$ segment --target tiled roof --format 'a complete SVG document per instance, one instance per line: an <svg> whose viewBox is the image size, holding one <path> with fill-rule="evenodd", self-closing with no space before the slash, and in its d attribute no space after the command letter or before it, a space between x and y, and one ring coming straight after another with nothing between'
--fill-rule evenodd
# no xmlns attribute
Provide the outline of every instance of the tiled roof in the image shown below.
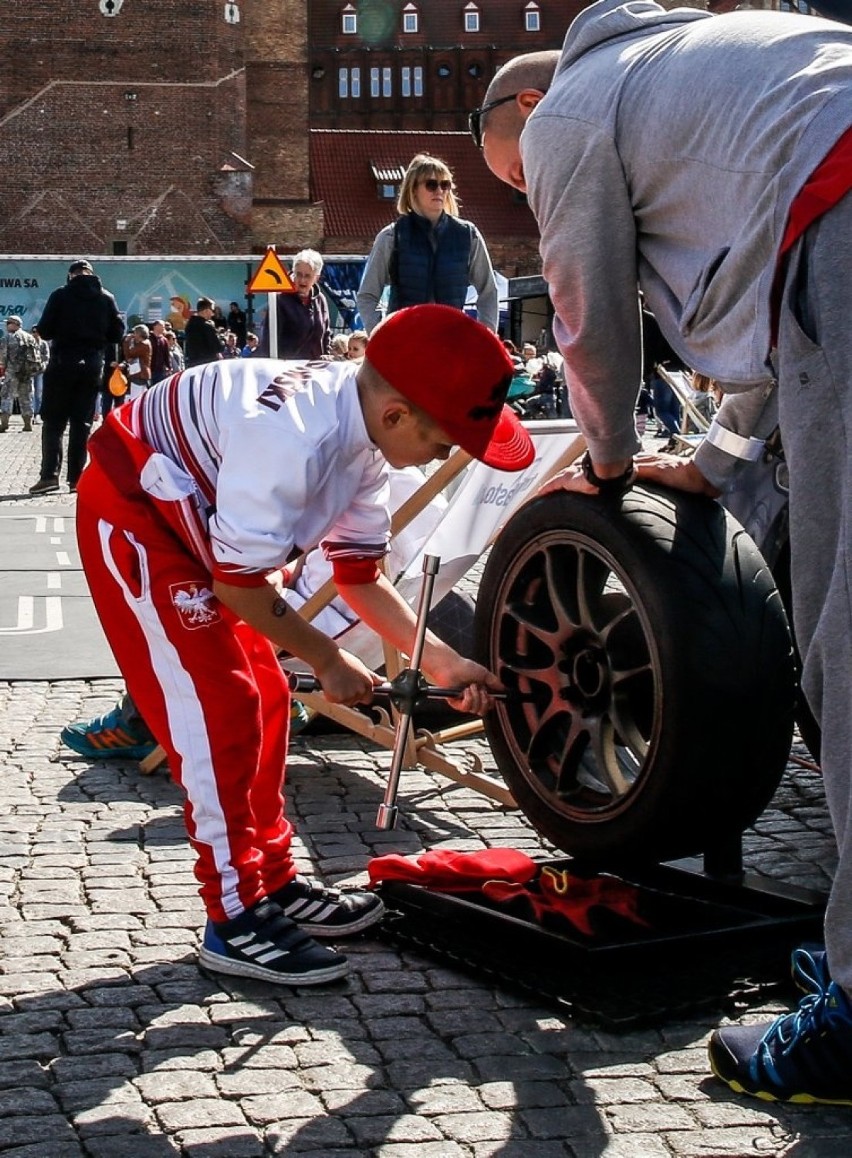
<svg viewBox="0 0 852 1158"><path fill-rule="evenodd" d="M462 216L474 222L489 242L509 237L534 238L538 236L535 220L526 203L518 200L512 189L493 176L466 132L323 130L319 129L310 132L311 172L311 199L324 205L326 238L343 239L372 238L380 229L396 218L395 200L380 200L377 191L379 179L397 183L414 155L423 151L444 160L454 174Z"/></svg>

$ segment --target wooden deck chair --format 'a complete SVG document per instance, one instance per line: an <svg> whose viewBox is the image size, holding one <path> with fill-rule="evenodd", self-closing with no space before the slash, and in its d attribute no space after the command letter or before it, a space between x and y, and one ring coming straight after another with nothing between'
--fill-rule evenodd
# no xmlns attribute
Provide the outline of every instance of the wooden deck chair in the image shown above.
<svg viewBox="0 0 852 1158"><path fill-rule="evenodd" d="M538 451L532 466L515 477L472 462L470 455L457 449L391 517L391 535L395 536L466 470L464 478L450 500L446 515L394 583L406 599L414 603L420 588L422 554L441 554L442 566L435 583L434 604L441 600L489 547L511 514L547 480L576 460L586 447L573 421L543 421L526 423ZM481 733L483 723L475 719L438 732L418 731L410 740L405 767L421 765L511 807L515 803L508 789L499 781L485 773L479 761L468 759L463 767L442 750L446 744ZM395 733L392 719L380 709L378 723L356 709L329 703L320 692L299 695L306 706L385 748L393 748ZM363 623L357 622L335 638L370 666L377 666L383 658L389 679L405 666L403 658ZM310 621L338 595L331 578L299 608L299 613ZM155 770L166 758L163 749L159 747L138 766L146 774ZM294 670L308 670L302 664L286 664Z"/></svg>

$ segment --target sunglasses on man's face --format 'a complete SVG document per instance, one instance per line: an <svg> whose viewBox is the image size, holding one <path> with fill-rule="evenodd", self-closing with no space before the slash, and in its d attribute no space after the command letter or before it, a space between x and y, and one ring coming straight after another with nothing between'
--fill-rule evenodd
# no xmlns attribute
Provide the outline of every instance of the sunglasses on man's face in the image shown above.
<svg viewBox="0 0 852 1158"><path fill-rule="evenodd" d="M449 193L453 188L453 182L447 179L439 180L435 178L424 179L421 183L430 193L434 193L439 190L445 194Z"/></svg>
<svg viewBox="0 0 852 1158"><path fill-rule="evenodd" d="M470 112L468 118L469 131L477 148L482 148L482 119L486 113L499 106L515 100L519 93L514 93L490 102Z"/></svg>

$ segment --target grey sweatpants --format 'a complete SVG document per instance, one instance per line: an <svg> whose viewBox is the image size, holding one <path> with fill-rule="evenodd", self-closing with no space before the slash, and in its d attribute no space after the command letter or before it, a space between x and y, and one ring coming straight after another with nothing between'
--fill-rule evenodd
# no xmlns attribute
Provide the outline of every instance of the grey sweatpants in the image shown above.
<svg viewBox="0 0 852 1158"><path fill-rule="evenodd" d="M808 230L789 255L779 325L777 360L781 433L790 468L790 501L794 624L803 662L803 688L822 730L822 766L828 805L839 851L839 864L830 895L825 926L829 965L833 977L852 996L852 452L852 193Z"/></svg>

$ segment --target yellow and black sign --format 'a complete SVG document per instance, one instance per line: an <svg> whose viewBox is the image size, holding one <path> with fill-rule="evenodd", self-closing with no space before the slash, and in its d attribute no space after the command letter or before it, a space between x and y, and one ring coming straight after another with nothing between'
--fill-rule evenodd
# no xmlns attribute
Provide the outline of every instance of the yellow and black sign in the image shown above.
<svg viewBox="0 0 852 1158"><path fill-rule="evenodd" d="M277 254L274 246L268 246L264 258L252 276L247 288L247 293L295 292L295 286Z"/></svg>

